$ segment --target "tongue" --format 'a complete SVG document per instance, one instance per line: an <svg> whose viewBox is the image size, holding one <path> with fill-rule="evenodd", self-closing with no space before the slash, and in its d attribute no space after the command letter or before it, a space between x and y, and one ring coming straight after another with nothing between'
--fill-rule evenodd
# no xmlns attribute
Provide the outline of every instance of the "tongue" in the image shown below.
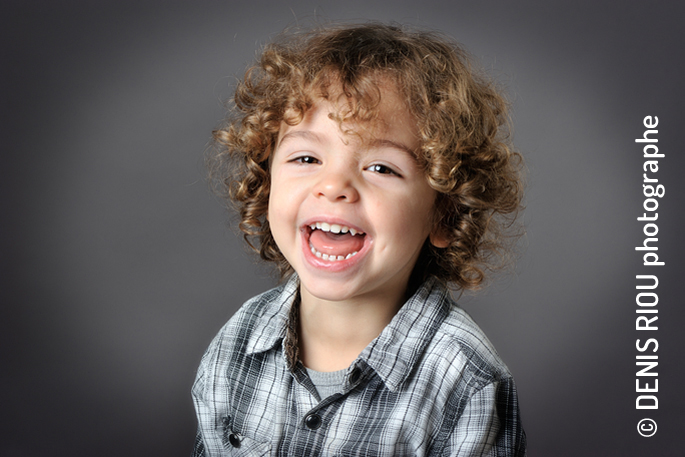
<svg viewBox="0 0 685 457"><path fill-rule="evenodd" d="M320 230L314 230L310 236L310 242L317 251L330 255L343 256L360 250L364 244L363 236L358 235L354 236L348 233L344 234L336 234L329 232L324 232Z"/></svg>

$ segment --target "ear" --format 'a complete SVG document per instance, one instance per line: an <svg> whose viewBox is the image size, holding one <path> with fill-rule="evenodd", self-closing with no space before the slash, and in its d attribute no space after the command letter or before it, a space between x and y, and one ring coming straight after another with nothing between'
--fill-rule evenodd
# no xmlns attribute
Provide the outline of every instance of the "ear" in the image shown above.
<svg viewBox="0 0 685 457"><path fill-rule="evenodd" d="M438 248L445 248L449 246L449 241L447 237L443 234L441 229L437 228L430 233L429 239L432 245Z"/></svg>

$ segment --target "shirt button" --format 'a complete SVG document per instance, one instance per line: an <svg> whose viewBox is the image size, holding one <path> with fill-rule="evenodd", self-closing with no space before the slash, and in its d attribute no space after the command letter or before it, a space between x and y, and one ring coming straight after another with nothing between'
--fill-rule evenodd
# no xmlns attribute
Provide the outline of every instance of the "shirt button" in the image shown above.
<svg viewBox="0 0 685 457"><path fill-rule="evenodd" d="M321 418L319 415L315 414L309 414L305 419L305 423L306 427L312 430L316 430L317 429L321 426L322 422Z"/></svg>
<svg viewBox="0 0 685 457"><path fill-rule="evenodd" d="M357 369L356 366L351 372L349 380L350 384L354 384L359 380L361 375L361 372L358 367Z"/></svg>
<svg viewBox="0 0 685 457"><path fill-rule="evenodd" d="M231 433L228 438L231 445L235 448L240 448L241 444L241 442L239 436L235 433Z"/></svg>

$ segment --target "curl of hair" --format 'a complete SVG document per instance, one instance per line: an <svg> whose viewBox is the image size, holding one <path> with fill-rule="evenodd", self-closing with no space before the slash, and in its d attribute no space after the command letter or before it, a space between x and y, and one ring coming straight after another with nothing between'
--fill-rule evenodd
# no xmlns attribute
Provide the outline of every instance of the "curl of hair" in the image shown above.
<svg viewBox="0 0 685 457"><path fill-rule="evenodd" d="M474 69L467 55L460 47L443 36L430 32L408 30L399 26L371 23L355 26L325 26L306 32L289 32L265 46L258 61L246 71L244 79L237 84L233 108L220 128L214 131L214 145L208 157L210 177L217 191L236 206L240 219L239 225L247 242L265 260L275 262L282 276L292 271L272 237L267 219L270 183L270 160L282 121L292 126L298 124L318 97L328 97L328 87L338 84L350 103L350 109L337 119L341 124L346 119L370 121L376 118L380 99L380 85L392 82L416 121L420 138L417 160L424 171L429 183L438 193L434 214L434 232L449 242L446 248L438 248L427 242L418 264L420 279L431 275L464 289L477 289L485 278L485 272L508 263L508 253L518 235L515 222L522 200L522 159L510 143L507 103L494 84Z"/></svg>

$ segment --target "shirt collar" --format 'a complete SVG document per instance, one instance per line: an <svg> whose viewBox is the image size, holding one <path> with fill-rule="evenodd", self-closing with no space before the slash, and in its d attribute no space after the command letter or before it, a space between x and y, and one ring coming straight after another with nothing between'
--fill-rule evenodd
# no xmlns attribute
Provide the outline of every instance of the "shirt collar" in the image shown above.
<svg viewBox="0 0 685 457"><path fill-rule="evenodd" d="M428 278L417 290L400 309L379 336L375 339L363 350L358 359L363 361L376 371L388 388L396 392L419 360L441 324L449 313L452 302L447 288L438 280L434 278Z"/></svg>
<svg viewBox="0 0 685 457"><path fill-rule="evenodd" d="M376 372L391 391L396 391L407 377L431 340L438 328L450 311L451 302L447 288L439 281L434 278L428 278L400 309L380 335L365 348L353 364L363 361ZM289 312L298 295L299 277L294 273L286 283L258 297L263 303L263 311L256 324L246 348L248 354L263 352L271 349L283 341L287 333Z"/></svg>
<svg viewBox="0 0 685 457"><path fill-rule="evenodd" d="M251 354L264 352L273 348L285 338L287 332L288 318L290 310L298 295L299 287L299 279L295 273L285 283L276 288L266 292L255 298L262 302L262 312L260 316L256 321L254 329L247 344L246 349L247 354Z"/></svg>

